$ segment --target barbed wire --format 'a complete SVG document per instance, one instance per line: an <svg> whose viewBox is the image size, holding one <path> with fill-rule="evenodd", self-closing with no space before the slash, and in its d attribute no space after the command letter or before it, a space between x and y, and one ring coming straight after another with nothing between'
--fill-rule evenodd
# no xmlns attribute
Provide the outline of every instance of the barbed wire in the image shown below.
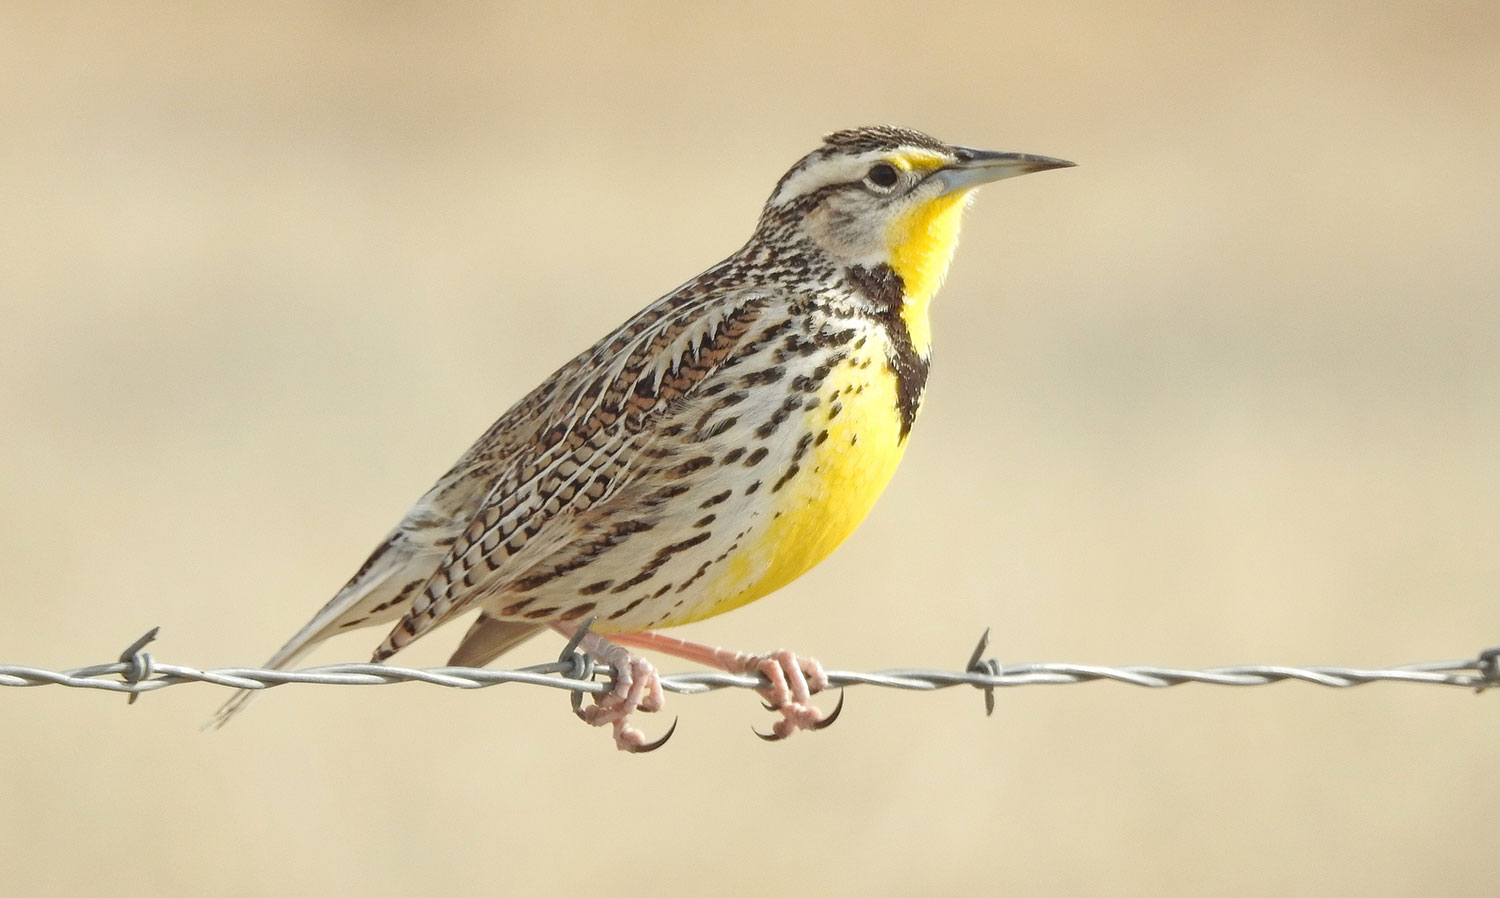
<svg viewBox="0 0 1500 898"><path fill-rule="evenodd" d="M1418 663L1380 669L1331 666L1237 665L1195 670L1143 665L1118 667L1065 663L1006 663L982 657L989 643L987 629L961 671L907 668L870 672L826 671L831 688L860 685L929 692L964 685L984 690L987 711L993 713L995 690L1022 686L1075 684L1102 680L1155 689L1190 684L1245 687L1295 681L1331 688L1346 688L1385 681L1461 687L1478 692L1500 685L1500 647L1487 649L1472 659ZM156 637L159 628L154 628L129 646L115 662L58 671L18 665L0 665L0 686L25 687L55 685L128 694L131 702L144 693L190 682L257 690L290 684L337 685L381 685L412 682L467 690L517 683L591 694L610 690L607 667L596 668L591 656L577 651L572 641L558 661L509 670L465 667L405 668L373 663L342 663L291 671L251 667L202 669L158 662L142 649ZM728 688L764 689L769 683L760 676L708 671L662 675L662 689L679 694L698 694Z"/></svg>

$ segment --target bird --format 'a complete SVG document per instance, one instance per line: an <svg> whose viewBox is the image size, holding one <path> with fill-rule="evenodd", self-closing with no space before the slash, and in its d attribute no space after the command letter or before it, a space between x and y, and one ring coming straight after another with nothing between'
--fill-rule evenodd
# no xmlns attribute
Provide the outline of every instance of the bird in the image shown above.
<svg viewBox="0 0 1500 898"><path fill-rule="evenodd" d="M437 626L477 611L449 664L481 667L548 627L573 638L611 670L613 685L578 715L593 726L611 726L617 748L637 752L659 748L630 722L632 712L660 710L664 698L656 668L632 649L652 649L732 672L764 675L766 706L781 715L765 738L777 740L833 721L808 700L829 685L820 663L784 649L761 655L701 645L659 631L733 610L786 586L828 556L865 518L900 462L923 401L931 356L930 302L946 277L965 211L979 185L1075 164L1064 159L951 145L910 128L881 125L834 131L778 180L748 240L739 250L653 302L563 366L506 411L411 508L335 596L266 663L282 670L333 635L365 627L392 625L371 659L381 663ZM244 689L222 707L210 724L223 725L253 694Z"/></svg>

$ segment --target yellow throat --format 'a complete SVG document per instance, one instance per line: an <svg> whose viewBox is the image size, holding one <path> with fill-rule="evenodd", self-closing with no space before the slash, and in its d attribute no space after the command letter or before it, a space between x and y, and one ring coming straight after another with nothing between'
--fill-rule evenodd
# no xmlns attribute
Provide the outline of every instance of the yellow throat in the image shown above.
<svg viewBox="0 0 1500 898"><path fill-rule="evenodd" d="M928 311L931 298L942 285L957 245L962 216L972 192L962 191L937 197L893 221L887 233L891 269L902 279L905 286L905 297L901 313L916 352L925 358L930 352L931 338Z"/></svg>

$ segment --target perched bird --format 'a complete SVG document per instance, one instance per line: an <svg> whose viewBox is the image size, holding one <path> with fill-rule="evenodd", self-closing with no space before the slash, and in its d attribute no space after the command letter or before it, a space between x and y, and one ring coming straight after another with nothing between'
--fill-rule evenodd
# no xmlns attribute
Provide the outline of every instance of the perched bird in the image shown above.
<svg viewBox="0 0 1500 898"><path fill-rule="evenodd" d="M283 669L326 638L356 628L396 622L372 656L379 663L439 625L475 610L478 614L449 663L480 667L548 626L570 635L591 620L582 645L611 666L615 685L581 716L593 725L611 724L618 747L632 752L654 748L627 720L632 710L658 710L663 698L654 668L628 648L650 648L736 672L762 672L772 684L762 694L781 715L768 739L831 723L808 699L827 684L819 664L784 651L754 655L715 649L653 632L732 610L790 583L832 552L864 518L896 468L921 405L930 357L929 303L945 277L971 191L987 182L1073 164L1059 159L950 146L915 130L878 125L833 133L780 178L747 244L726 259L654 302L568 363L507 411L409 511L343 588L266 665ZM251 694L241 691L214 718L222 725Z"/></svg>

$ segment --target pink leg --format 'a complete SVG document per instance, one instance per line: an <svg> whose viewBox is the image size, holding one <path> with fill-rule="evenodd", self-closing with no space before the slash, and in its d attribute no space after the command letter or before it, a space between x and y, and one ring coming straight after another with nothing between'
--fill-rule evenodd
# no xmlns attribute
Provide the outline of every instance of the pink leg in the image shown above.
<svg viewBox="0 0 1500 898"><path fill-rule="evenodd" d="M828 680L820 663L813 658L800 658L784 648L761 656L692 642L654 631L643 632L614 634L610 637L617 644L658 651L735 674L759 673L767 678L769 685L760 691L770 708L781 713L782 719L775 723L770 740L780 740L801 729L815 730L828 726L836 719L842 707L842 702L829 716L810 704L810 696L828 688Z"/></svg>
<svg viewBox="0 0 1500 898"><path fill-rule="evenodd" d="M632 752L651 751L664 743L671 733L654 743L648 743L644 735L628 723L628 716L635 710L658 712L664 705L664 696L657 669L647 660L634 654L594 633L587 633L579 645L599 660L610 665L615 685L611 692L594 696L595 704L580 712L580 717L592 726L611 725L617 749ZM565 635L572 636L577 627L558 624L553 627Z"/></svg>

